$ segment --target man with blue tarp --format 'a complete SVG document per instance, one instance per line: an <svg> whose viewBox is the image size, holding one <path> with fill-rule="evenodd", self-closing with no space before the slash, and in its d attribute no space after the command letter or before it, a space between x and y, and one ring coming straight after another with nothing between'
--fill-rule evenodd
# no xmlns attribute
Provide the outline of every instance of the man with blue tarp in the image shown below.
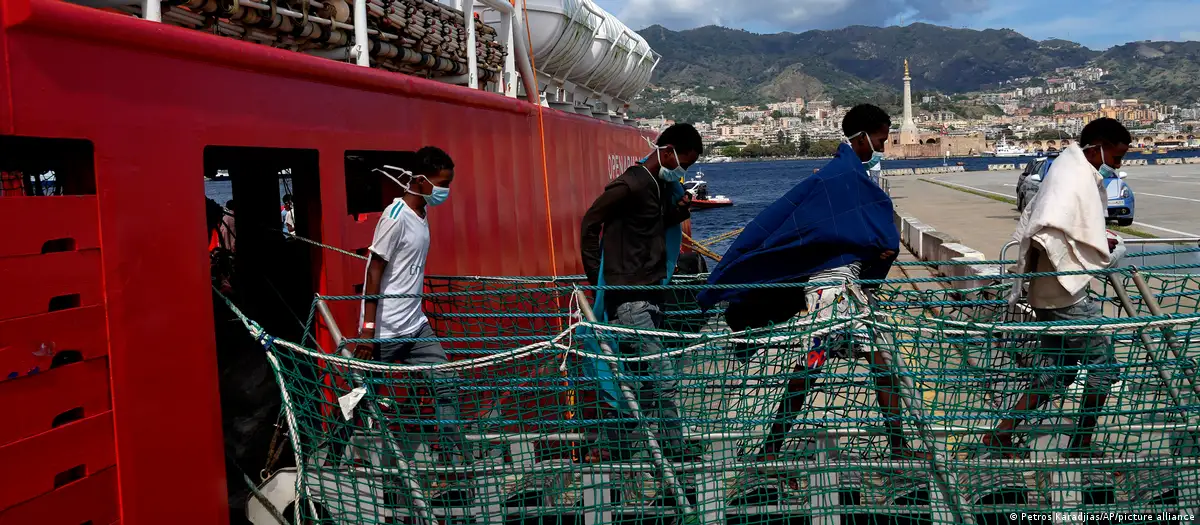
<svg viewBox="0 0 1200 525"><path fill-rule="evenodd" d="M661 286L669 282L677 260L682 239L681 224L690 217L689 204L681 183L687 171L703 152L702 138L690 124L677 124L665 129L654 144L652 153L609 183L584 216L581 228L581 257L589 283L599 286ZM672 357L637 362L612 364L636 375L653 376L653 380L642 381L637 396L643 416L657 421L660 439L669 456L682 452L682 430L675 398L677 385ZM635 329L654 329L662 326L663 316L661 307L666 298L664 289L606 290L601 288L595 296L595 310L601 321ZM609 362L585 359L585 363L600 380L602 400L608 404L610 415L624 409L620 390ZM617 347L622 357L652 356L663 352L656 337L620 335ZM607 436L611 442L620 442L630 429L608 429ZM628 457L640 447L625 443L616 449L621 457Z"/></svg>
<svg viewBox="0 0 1200 525"><path fill-rule="evenodd" d="M848 288L854 280L885 279L899 249L899 236L894 224L892 200L870 177L867 171L879 163L888 140L891 121L885 111L868 103L851 108L841 124L846 138L829 164L791 189L749 223L709 277L709 285L788 283L814 283L803 288L707 289L698 296L703 309L727 300L726 320L731 330L740 331L784 323L806 310L815 321L850 318L856 314ZM806 355L800 358L759 456L766 461L777 457L794 417L804 409L806 392L814 386L814 377L829 356L863 355L862 347L869 342L860 328L836 331L806 344ZM876 377L878 401L892 419L899 416L899 397L893 388L894 378L888 374ZM886 423L892 455L901 458L926 458L925 454L909 449L903 437L900 420L894 419ZM886 371L887 357L882 352L869 352L874 372ZM740 344L739 355L747 359L757 350Z"/></svg>

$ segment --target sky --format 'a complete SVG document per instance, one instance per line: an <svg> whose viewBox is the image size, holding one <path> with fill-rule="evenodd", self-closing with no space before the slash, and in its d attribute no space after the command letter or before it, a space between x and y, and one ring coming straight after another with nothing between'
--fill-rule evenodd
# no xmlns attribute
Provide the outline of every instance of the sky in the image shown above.
<svg viewBox="0 0 1200 525"><path fill-rule="evenodd" d="M919 21L960 28L1010 28L1034 39L1063 38L1098 50L1133 41L1146 40L1200 40L1200 0L806 0L594 0L635 30L658 23L670 29L679 30L715 24L759 33L800 32L812 29L831 29L854 25L885 26L906 24Z"/></svg>

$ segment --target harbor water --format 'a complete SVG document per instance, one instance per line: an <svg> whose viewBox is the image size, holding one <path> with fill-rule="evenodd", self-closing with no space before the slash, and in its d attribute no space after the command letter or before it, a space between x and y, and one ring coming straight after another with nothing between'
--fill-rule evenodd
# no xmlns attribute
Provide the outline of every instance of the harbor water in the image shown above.
<svg viewBox="0 0 1200 525"><path fill-rule="evenodd" d="M694 165L689 171L689 178L702 171L710 194L728 196L735 204L730 207L692 211L692 237L697 240L707 239L744 226L758 215L762 210L816 170L828 163L829 159L758 161ZM1034 157L997 158L993 157L951 157L943 159L885 160L882 164L883 169L919 168L963 165L966 171L986 171L989 164L1024 164ZM1196 157L1200 152L1192 151L1173 151L1163 154L1150 154L1130 153L1126 160ZM722 255L734 241L728 239L715 244L709 248Z"/></svg>

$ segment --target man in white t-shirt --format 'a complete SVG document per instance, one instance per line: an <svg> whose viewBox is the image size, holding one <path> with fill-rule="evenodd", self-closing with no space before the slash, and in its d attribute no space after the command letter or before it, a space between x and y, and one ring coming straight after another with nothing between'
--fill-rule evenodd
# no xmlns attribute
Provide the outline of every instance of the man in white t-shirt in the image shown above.
<svg viewBox="0 0 1200 525"><path fill-rule="evenodd" d="M363 301L363 320L358 337L366 339L436 339L422 308L422 299L424 270L430 244L427 207L439 205L446 201L454 175L452 159L443 151L434 147L425 147L418 151L416 173L409 174L394 170L399 178L392 178L405 190L405 194L386 207L375 230L366 271L364 295L413 295L403 298L367 299ZM355 350L355 357L411 365L436 365L448 362L444 350L438 341L389 341L378 345L360 344ZM423 373L430 381L436 404L436 415L439 420L459 420L456 374L452 371L432 369ZM461 456L464 444L457 424L441 425L443 451Z"/></svg>
<svg viewBox="0 0 1200 525"><path fill-rule="evenodd" d="M291 193L282 196L283 206L281 210L281 221L283 224L283 232L294 234L295 232L295 218L293 200Z"/></svg>

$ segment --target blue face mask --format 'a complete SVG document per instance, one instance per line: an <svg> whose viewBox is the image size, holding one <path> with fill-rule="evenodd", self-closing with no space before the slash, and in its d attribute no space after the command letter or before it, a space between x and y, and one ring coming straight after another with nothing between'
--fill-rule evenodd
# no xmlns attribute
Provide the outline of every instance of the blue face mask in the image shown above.
<svg viewBox="0 0 1200 525"><path fill-rule="evenodd" d="M425 175L417 175L411 180L415 180L415 177L419 177L424 179L431 184L432 190L430 194L421 194L411 190L411 184L402 182L385 171L377 168L373 171L377 171L390 179L403 189L407 193L423 196L428 206L436 206L444 203L448 199L450 191L449 188L435 186ZM391 166L384 166L387 168L399 171L403 174L413 177L412 173L404 169Z"/></svg>
<svg viewBox="0 0 1200 525"><path fill-rule="evenodd" d="M873 144L869 135L866 136L869 147L870 147L872 152L872 157L867 161L863 162L865 169L869 171L881 163L884 157L883 153L875 151L873 147ZM865 132L859 132L847 138L847 143L860 135L865 135Z"/></svg>
<svg viewBox="0 0 1200 525"><path fill-rule="evenodd" d="M677 181L681 181L686 177L688 170L678 163L676 168L669 169L662 165L661 151L667 147L660 147L656 145L648 139L645 140L654 148L660 165L658 175L660 179L668 182ZM672 147L672 151L675 152L675 156L677 163L680 161L676 150Z"/></svg>
<svg viewBox="0 0 1200 525"><path fill-rule="evenodd" d="M1102 160L1102 164L1098 170L1099 173L1105 178L1118 178L1118 175L1114 168L1109 166L1106 161L1103 147L1101 146L1100 148Z"/></svg>
<svg viewBox="0 0 1200 525"><path fill-rule="evenodd" d="M445 187L433 186L431 194L426 195L422 195L429 206L437 206L445 202L448 198L450 193L450 189Z"/></svg>
<svg viewBox="0 0 1200 525"><path fill-rule="evenodd" d="M685 178L687 174L687 170L680 165L673 169L668 169L661 165L661 155L659 155L660 168L659 169L659 176L662 180L670 182L671 181L680 181ZM678 156L676 152L676 159L678 163Z"/></svg>

